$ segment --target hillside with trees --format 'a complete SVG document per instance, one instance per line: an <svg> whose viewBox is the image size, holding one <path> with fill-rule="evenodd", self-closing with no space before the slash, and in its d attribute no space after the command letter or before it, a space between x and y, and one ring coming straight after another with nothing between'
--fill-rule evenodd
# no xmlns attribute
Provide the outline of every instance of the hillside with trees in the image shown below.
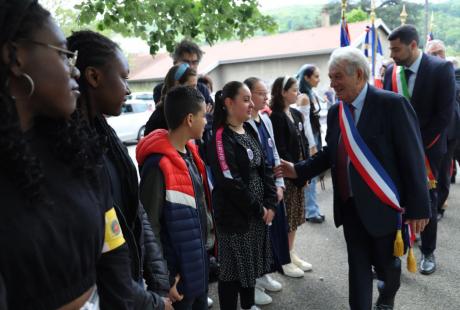
<svg viewBox="0 0 460 310"><path fill-rule="evenodd" d="M278 32L286 32L319 27L321 26L321 12L326 11L330 14L330 24L339 24L341 16L341 1L335 0L323 6L317 5L309 5L280 8L264 12L275 20L278 25ZM460 55L460 18L460 1L456 0L450 0L443 3L434 4L430 4L429 13L429 19L433 11L434 19L434 23L432 31L435 38L443 40L446 44L449 55ZM407 23L413 24L420 30L421 40L421 44L424 45L426 40L424 33L425 12L423 4L409 2L398 0L388 0L384 1L376 1L376 16L382 19L391 30L400 25L400 15L404 2L408 14ZM369 19L370 10L371 4L371 0L361 0L357 1L349 1L347 12L347 19L350 23Z"/></svg>

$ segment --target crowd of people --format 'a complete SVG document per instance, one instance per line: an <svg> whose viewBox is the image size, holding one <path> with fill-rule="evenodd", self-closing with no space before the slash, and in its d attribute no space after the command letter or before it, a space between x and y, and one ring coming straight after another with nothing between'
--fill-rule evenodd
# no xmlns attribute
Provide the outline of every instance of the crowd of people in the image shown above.
<svg viewBox="0 0 460 310"><path fill-rule="evenodd" d="M327 70L337 101L330 93L325 142L320 118L321 100L316 89L320 81L320 69L313 64L303 64L295 76L279 76L270 85L258 77L250 76L243 81L229 81L212 98L213 84L209 76L198 77L198 67L204 52L190 40L180 41L172 55L173 63L163 82L153 89L156 108L146 125L145 134L136 147L136 163L104 117L119 115L129 90L129 63L118 45L104 35L88 30L75 32L66 38L48 11L35 0L0 1L0 119L0 179L2 214L0 218L2 254L0 258L0 310L25 309L95 310L100 309L205 310L213 304L207 293L210 281L217 281L220 310L235 310L239 308L254 310L273 301L268 292L281 290L283 285L270 275L275 272L298 279L314 267L294 249L297 230L303 223L322 224L325 220L316 197L317 185L330 169L334 193L334 223L343 228L348 255L349 277L349 306L351 310L393 309L401 280L401 256L407 253L409 270L414 271L413 241L420 233L422 258L418 269L426 276L436 271L437 224L445 213L460 130L459 93L452 62L447 61L442 41L432 40L422 53L416 28L410 25L398 26L389 36L392 63L382 70L384 91L370 84L369 64L362 51L351 47L337 48L331 55ZM372 304L372 278L377 277L379 294L376 304Z"/></svg>

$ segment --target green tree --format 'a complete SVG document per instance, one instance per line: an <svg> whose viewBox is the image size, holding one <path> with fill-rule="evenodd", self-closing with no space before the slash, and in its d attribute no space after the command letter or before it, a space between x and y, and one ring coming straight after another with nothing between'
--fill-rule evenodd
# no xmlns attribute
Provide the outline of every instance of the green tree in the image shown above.
<svg viewBox="0 0 460 310"><path fill-rule="evenodd" d="M349 12L346 14L346 18L349 23L358 22L367 20L369 17L367 13L360 8L356 8L354 9L353 9Z"/></svg>
<svg viewBox="0 0 460 310"><path fill-rule="evenodd" d="M257 0L173 0L145 0L141 1L131 0L120 1L116 0L87 0L76 6L79 13L79 24L86 24L97 21L97 30L110 29L125 36L138 37L146 41L150 46L150 51L153 55L164 45L169 52L173 50L177 40L182 37L187 37L198 40L203 39L211 45L221 39L228 39L236 37L241 40L251 36L259 29L270 32L276 31L276 24L272 18L264 15L259 11Z"/></svg>

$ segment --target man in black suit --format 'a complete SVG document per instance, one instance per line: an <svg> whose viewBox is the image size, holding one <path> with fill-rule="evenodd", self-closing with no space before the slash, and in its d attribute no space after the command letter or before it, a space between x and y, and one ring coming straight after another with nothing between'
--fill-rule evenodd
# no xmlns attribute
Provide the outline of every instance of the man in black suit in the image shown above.
<svg viewBox="0 0 460 310"><path fill-rule="evenodd" d="M451 181L452 165L454 154L458 139L460 139L460 107L458 103L458 98L456 98L456 102L454 105L454 110L447 128L447 151L444 155L441 162L437 185L438 193L437 209L438 213L437 220L441 220L444 214L447 204L446 202L449 195ZM444 43L440 40L432 40L426 43L425 52L429 55L440 57L441 59L446 60L446 49ZM456 85L456 94L459 90L458 85Z"/></svg>
<svg viewBox="0 0 460 310"><path fill-rule="evenodd" d="M397 65L405 74L396 75L397 67L391 66L387 70L384 81L384 89L396 91L396 87L401 94L401 89L397 87L397 79L405 79L408 91L405 95L415 110L419 121L424 151L431 169L434 182L438 177L442 159L447 150L447 138L446 131L452 117L455 99L455 84L454 71L451 64L439 58L428 55L419 50L419 38L416 28L411 25L404 25L394 29L389 36L391 55ZM421 236L422 243L421 247L422 257L420 268L420 272L425 275L432 274L436 269L436 263L434 253L436 248L437 230L437 211L438 191L432 181L430 193L432 218Z"/></svg>
<svg viewBox="0 0 460 310"><path fill-rule="evenodd" d="M381 290L375 309L393 309L394 299L400 284L401 261L392 254L399 214L379 199L360 175L346 153L339 124L339 105L334 105L329 109L327 120L326 147L308 160L294 164L284 161L276 170L277 176L283 175L290 178L297 178L298 182L303 182L316 176L330 168L332 177L334 192L334 219L337 227L342 225L347 246L349 270L349 302L351 310L369 310L372 305L372 265L376 268L379 278L385 283ZM338 97L352 111L359 134L393 181L400 195L400 206L405 208L405 222L411 225L415 231L422 231L430 215L428 190L426 184L422 143L417 119L414 111L406 99L396 94L378 89L368 84L369 68L366 58L357 48L346 47L334 50L329 61L329 77Z"/></svg>

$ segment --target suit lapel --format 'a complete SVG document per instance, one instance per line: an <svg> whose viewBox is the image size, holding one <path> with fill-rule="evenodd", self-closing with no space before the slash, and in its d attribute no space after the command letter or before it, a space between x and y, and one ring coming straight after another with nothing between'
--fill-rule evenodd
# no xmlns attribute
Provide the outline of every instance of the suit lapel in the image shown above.
<svg viewBox="0 0 460 310"><path fill-rule="evenodd" d="M427 57L423 52L419 68L417 73L415 82L410 102L414 107L419 97L419 94L421 94L424 92L421 92L421 88L423 85L423 76L427 73L425 73Z"/></svg>

